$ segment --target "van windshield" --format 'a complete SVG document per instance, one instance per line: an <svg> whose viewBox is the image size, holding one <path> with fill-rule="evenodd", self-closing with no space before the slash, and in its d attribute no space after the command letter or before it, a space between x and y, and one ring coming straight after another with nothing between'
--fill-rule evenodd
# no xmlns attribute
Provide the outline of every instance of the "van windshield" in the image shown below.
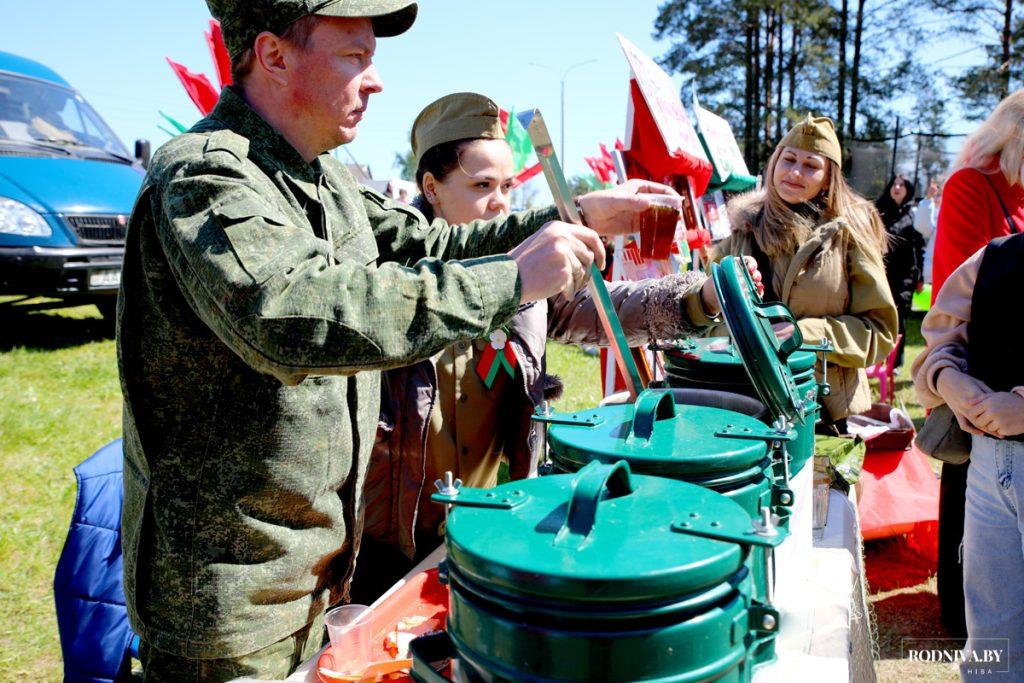
<svg viewBox="0 0 1024 683"><path fill-rule="evenodd" d="M35 80L0 74L0 142L7 140L28 143L45 143L67 147L90 147L123 157L129 155L118 139L96 112L74 91L60 86Z"/></svg>

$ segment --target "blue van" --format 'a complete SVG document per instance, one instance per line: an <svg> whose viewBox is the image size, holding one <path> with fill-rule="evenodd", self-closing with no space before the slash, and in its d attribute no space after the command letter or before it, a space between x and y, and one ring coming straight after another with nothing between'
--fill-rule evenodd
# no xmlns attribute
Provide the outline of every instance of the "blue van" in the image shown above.
<svg viewBox="0 0 1024 683"><path fill-rule="evenodd" d="M129 214L143 178L150 143L137 140L135 154L130 153L93 108L60 76L41 63L0 51L0 293L8 305L36 297L56 298L57 303L35 304L32 308L94 303L105 317L113 320Z"/></svg>

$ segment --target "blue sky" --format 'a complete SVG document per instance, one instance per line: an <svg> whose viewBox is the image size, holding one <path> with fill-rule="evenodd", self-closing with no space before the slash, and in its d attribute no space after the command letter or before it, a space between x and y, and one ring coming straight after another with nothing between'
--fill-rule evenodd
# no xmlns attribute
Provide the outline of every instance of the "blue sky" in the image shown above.
<svg viewBox="0 0 1024 683"><path fill-rule="evenodd" d="M650 36L659 1L655 0L521 0L517 2L487 2L464 0L421 1L420 16L411 31L401 37L379 40L376 62L385 84L385 91L373 98L356 140L348 149L362 163L369 164L376 178L393 176L394 153L408 149L408 130L420 108L441 95L460 90L481 91L507 108L540 107L558 141L560 73L568 66L594 58L597 62L573 70L566 81L566 168L569 174L587 172L582 156L595 154L598 142L610 142L624 134L628 68L614 35L618 31L654 58L668 49ZM163 58L169 57L216 80L203 35L209 15L204 0L91 0L52 0L44 5L6 1L0 26L0 49L42 61L62 74L89 100L130 148L135 138L146 137L157 146L168 138L157 127L160 109L188 124L200 117ZM949 40L935 54L953 54ZM971 128L958 120L952 127L957 133ZM971 54L953 63L969 63Z"/></svg>

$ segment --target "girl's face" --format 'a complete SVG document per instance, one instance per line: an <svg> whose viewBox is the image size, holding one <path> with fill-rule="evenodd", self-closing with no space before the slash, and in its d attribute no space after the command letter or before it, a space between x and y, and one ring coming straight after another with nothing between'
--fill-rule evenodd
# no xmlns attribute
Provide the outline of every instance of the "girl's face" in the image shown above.
<svg viewBox="0 0 1024 683"><path fill-rule="evenodd" d="M510 198L514 177L514 166L512 153L508 143L503 140L480 139L472 142L464 147L460 156L460 164L441 182L430 173L425 174L422 181L424 196L431 205L436 216L442 218L451 224L460 224L479 219L489 220L510 212Z"/></svg>
<svg viewBox="0 0 1024 683"><path fill-rule="evenodd" d="M772 178L772 182L778 194L786 203L794 205L810 201L816 198L824 189L828 174L826 158L819 154L791 147L785 147L777 160Z"/></svg>
<svg viewBox="0 0 1024 683"><path fill-rule="evenodd" d="M895 201L897 205L902 205L907 196L907 189L902 177L897 177L893 182L891 186L890 193L891 198Z"/></svg>

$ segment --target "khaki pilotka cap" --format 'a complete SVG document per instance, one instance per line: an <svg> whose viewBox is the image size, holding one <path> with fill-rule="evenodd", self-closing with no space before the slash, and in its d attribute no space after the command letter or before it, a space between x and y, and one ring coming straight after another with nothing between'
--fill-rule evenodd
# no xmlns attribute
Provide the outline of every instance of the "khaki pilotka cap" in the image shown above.
<svg viewBox="0 0 1024 683"><path fill-rule="evenodd" d="M411 27L417 15L417 3L403 0L207 0L207 5L213 17L220 21L225 44L231 57L235 57L252 46L256 37L265 30L278 34L294 21L311 14L333 17L371 18L374 34L379 37L391 37L403 33Z"/></svg>
<svg viewBox="0 0 1024 683"><path fill-rule="evenodd" d="M808 113L806 118L789 130L779 143L779 148L786 147L791 147L819 154L841 165L842 161L842 150L836 134L832 120L826 117L813 117Z"/></svg>
<svg viewBox="0 0 1024 683"><path fill-rule="evenodd" d="M414 122L411 135L412 149L418 165L423 154L437 145L464 139L504 139L505 135L500 119L500 109L497 104L485 96L476 93L464 92L447 95L427 105Z"/></svg>

